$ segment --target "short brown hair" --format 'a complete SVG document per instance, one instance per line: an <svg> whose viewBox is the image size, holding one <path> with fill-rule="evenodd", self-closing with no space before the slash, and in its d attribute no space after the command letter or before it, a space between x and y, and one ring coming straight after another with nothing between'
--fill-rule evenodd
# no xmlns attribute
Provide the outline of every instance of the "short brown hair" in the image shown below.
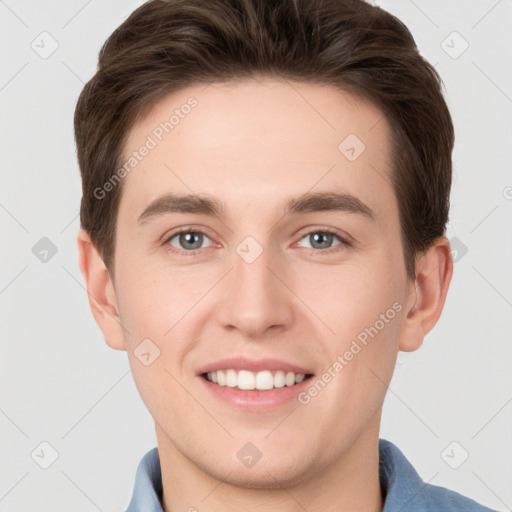
<svg viewBox="0 0 512 512"><path fill-rule="evenodd" d="M444 234L448 219L454 133L451 117L441 90L442 81L435 69L419 53L412 35L403 23L385 10L360 0L150 0L139 7L114 31L101 48L97 72L81 91L74 117L75 137L83 189L80 211L81 227L87 231L109 270L113 271L117 213L122 190L122 182L99 200L95 192L112 177L122 163L123 150L131 128L149 112L150 108L166 95L194 84L243 79L259 76L331 85L364 98L382 110L392 130L392 185L398 201L404 257L408 276L415 278L415 255L428 249L436 238Z"/></svg>

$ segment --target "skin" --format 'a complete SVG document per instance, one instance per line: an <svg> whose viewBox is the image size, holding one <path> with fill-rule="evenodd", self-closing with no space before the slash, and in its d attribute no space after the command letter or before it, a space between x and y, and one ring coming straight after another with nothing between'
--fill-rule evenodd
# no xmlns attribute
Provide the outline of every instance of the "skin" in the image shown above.
<svg viewBox="0 0 512 512"><path fill-rule="evenodd" d="M114 282L86 232L78 232L80 267L87 285L91 309L109 347L126 351L137 387L154 420L163 477L164 510L237 511L382 511L383 504L378 471L378 438L383 403L399 351L416 351L441 314L453 270L448 239L441 237L416 262L416 279L407 279L401 243L397 200L390 185L390 127L381 112L374 106L329 86L279 81L267 78L189 87L166 97L130 131L125 156L140 147L155 128L193 95L199 103L126 177L118 214ZM403 308L306 406L293 400L271 412L247 413L215 400L205 389L195 370L212 361L239 354L254 358L273 357L313 369L317 378L350 348L351 341L397 301ZM200 214L166 213L140 226L136 219L151 201L167 192L213 194L226 204L223 218ZM307 191L335 191L353 194L375 211L375 223L361 215L345 212L310 212L283 217L284 202ZM170 249L191 251L179 236L166 241L175 229L191 224L205 234L201 247L194 256L175 254ZM338 249L328 254L307 233L323 233L322 228L337 228L354 239L350 247L333 238L330 247ZM337 148L349 133L357 134L367 148L355 161L349 161ZM133 350L147 337L162 351L150 366L142 365ZM246 236L253 236L264 250L250 265L235 250ZM255 465L247 469L235 454L250 441L264 454Z"/></svg>

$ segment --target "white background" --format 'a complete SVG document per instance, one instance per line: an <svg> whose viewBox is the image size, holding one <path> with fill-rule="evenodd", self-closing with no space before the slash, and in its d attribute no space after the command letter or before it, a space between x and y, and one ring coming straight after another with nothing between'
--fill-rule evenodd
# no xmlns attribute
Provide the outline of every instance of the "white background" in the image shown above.
<svg viewBox="0 0 512 512"><path fill-rule="evenodd" d="M125 353L108 348L90 312L77 261L76 238L81 188L73 138L73 113L80 90L95 72L98 50L111 32L142 2L104 0L40 1L0 0L0 38L3 56L0 62L1 154L0 222L1 226L0 273L0 511L120 511L128 505L139 459L156 444L153 421L136 390ZM448 236L457 238L468 250L457 262L443 315L418 352L401 355L384 406L381 436L397 444L426 482L447 487L500 511L512 510L512 387L511 383L512 349L512 137L511 4L510 0L455 1L383 0L377 3L401 19L411 30L423 55L435 66L443 79L456 130L452 203ZM46 440L60 455L48 469L42 469L30 456ZM57 50L44 60L30 46L46 30L58 44ZM49 237L58 252L44 264L31 251L42 237ZM454 441L451 464L466 450L470 457L457 469L452 469L440 454Z"/></svg>

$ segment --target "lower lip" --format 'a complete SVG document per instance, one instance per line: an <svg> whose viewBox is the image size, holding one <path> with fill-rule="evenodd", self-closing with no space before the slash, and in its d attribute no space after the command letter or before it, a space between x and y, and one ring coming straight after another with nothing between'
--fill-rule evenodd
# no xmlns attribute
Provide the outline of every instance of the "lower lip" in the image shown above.
<svg viewBox="0 0 512 512"><path fill-rule="evenodd" d="M300 383L290 386L285 386L281 388L274 388L270 390L241 390L236 387L221 386L209 381L201 375L199 378L210 392L218 399L232 406L245 411L260 412L271 410L283 405L291 400L296 399L298 394L310 385L311 377L304 380Z"/></svg>

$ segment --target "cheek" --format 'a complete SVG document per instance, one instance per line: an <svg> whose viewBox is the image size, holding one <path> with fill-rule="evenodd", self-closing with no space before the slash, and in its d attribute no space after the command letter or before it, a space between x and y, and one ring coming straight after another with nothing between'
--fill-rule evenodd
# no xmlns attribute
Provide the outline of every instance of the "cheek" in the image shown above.
<svg viewBox="0 0 512 512"><path fill-rule="evenodd" d="M125 259L116 269L116 278L119 274L119 285L116 290L121 321L125 329L124 336L127 344L133 349L145 338L153 339L160 346L164 334L171 328L173 319L173 297L175 304L177 295L175 288L171 286L163 279L158 279L142 265L138 265Z"/></svg>
<svg viewBox="0 0 512 512"><path fill-rule="evenodd" d="M126 262L120 280L122 287L119 291L119 306L122 323L126 330L124 334L127 346L133 351L144 339L150 339L156 344L161 352L160 362L165 361L168 367L174 367L193 340L186 334L186 330L194 323L194 319L201 309L203 299L212 286L212 280L216 276L198 275L197 273L151 267L150 265L138 266ZM168 350L172 346L172 352Z"/></svg>
<svg viewBox="0 0 512 512"><path fill-rule="evenodd" d="M365 340L382 339L397 342L401 319L400 311L403 307L403 277L399 269L389 263L392 259L375 259L371 265L352 265L326 270L325 275L317 274L314 280L304 282L301 296L322 321L326 329L326 340L330 340L331 356L340 354L347 350L353 340L359 338L363 344ZM367 355L374 352L373 348Z"/></svg>
<svg viewBox="0 0 512 512"><path fill-rule="evenodd" d="M121 321L125 329L124 334L129 362L137 389L147 408L158 418L163 419L167 415L175 417L180 409L186 406L186 396L176 381L183 382L183 377L181 363L189 347L190 340L183 331L186 325L186 313L195 302L182 292L188 288L179 281L142 268L135 270L131 271L118 280L123 283L123 288L119 292L119 306Z"/></svg>

